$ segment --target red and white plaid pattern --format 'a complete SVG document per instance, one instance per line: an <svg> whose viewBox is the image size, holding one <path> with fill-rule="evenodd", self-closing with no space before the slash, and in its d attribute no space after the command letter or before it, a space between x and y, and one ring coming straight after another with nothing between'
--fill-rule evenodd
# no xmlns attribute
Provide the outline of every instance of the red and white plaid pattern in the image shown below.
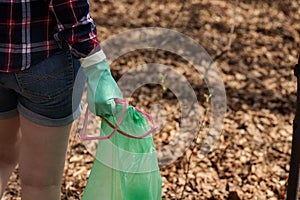
<svg viewBox="0 0 300 200"><path fill-rule="evenodd" d="M96 34L96 27L89 13L89 5L87 0L0 0L0 71L7 72L14 72L24 70L54 54L61 49L70 49L75 57L81 58L85 57L94 51L100 49Z"/></svg>

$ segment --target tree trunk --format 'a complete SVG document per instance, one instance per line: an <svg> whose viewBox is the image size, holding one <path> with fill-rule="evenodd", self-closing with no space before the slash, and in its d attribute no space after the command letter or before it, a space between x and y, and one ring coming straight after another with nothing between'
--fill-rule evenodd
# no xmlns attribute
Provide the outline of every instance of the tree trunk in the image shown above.
<svg viewBox="0 0 300 200"><path fill-rule="evenodd" d="M292 147L290 165L290 169L288 181L287 198L287 200L297 200L298 198L299 175L300 165L300 55L297 66L296 64L294 70L294 74L297 78L297 97L296 112L293 124L293 132Z"/></svg>

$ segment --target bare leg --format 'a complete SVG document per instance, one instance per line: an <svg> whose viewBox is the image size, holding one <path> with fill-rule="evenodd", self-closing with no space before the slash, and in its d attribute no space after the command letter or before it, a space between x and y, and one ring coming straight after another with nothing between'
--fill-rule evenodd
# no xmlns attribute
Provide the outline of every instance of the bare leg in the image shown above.
<svg viewBox="0 0 300 200"><path fill-rule="evenodd" d="M61 180L64 167L66 150L68 145L68 140L71 124L59 127L45 127L34 123L21 116L20 117L22 135L22 139L20 155L20 174L22 190L22 200L60 200L60 196Z"/></svg>
<svg viewBox="0 0 300 200"><path fill-rule="evenodd" d="M0 120L0 199L3 194L4 190L6 186L10 176L16 165L18 161L19 152L21 135L19 131L19 117L15 117L13 118L2 120Z"/></svg>

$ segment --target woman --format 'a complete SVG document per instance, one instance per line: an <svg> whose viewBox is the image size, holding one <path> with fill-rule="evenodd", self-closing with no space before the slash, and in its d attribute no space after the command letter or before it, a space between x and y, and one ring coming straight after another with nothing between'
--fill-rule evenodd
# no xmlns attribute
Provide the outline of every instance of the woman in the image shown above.
<svg viewBox="0 0 300 200"><path fill-rule="evenodd" d="M21 181L22 193L22 200L60 200L61 177L63 172L68 139L73 120L80 115L80 100L84 85L73 88L75 78L80 67L79 58L87 57L99 51L100 47L96 35L96 27L89 14L89 5L87 0L9 0L0 2L0 110L0 198L3 193L10 175L18 162Z"/></svg>

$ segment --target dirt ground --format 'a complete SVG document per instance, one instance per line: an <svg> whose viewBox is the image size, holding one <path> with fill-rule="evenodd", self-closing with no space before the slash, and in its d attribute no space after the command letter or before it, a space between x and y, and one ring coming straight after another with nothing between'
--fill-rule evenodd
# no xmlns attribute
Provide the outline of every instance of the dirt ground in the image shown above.
<svg viewBox="0 0 300 200"><path fill-rule="evenodd" d="M91 0L91 13L97 25L99 40L104 41L112 36L135 28L148 27L162 27L177 31L190 37L202 46L214 60L219 70L226 89L227 109L222 133L215 143L212 150L204 157L199 156L200 147L207 128L210 122L204 114L206 109L209 113L212 104L205 102L204 94L210 93L205 83L188 62L178 56L167 52L151 50L134 51L123 56L112 63L111 67L113 75L118 81L128 70L134 69L140 64L157 62L170 66L183 75L192 86L197 96L204 126L199 132L200 139L196 140L186 152L172 163L161 167L161 172L163 183L163 199L229 199L233 200L244 199L284 199L286 194L292 136L292 124L295 110L296 94L296 79L293 74L293 67L297 62L300 44L300 0L288 1L228 0L224 1L214 0L166 0L162 1L154 0L146 0L142 1L126 0L115 1L109 0ZM156 148L158 149L169 143L170 139L178 130L180 123L180 107L175 95L169 90L159 85L146 85L134 92L131 98L131 103L153 113L153 105L159 104L163 107L156 111L166 117L166 122L154 136ZM67 156L62 188L62 199L79 199L82 195L93 162L93 158L75 134L78 128L76 126L71 136ZM20 199L20 188L17 169L12 176L3 200L9 199ZM187 163L187 159L192 152L191 160ZM188 176L184 175L189 164Z"/></svg>

